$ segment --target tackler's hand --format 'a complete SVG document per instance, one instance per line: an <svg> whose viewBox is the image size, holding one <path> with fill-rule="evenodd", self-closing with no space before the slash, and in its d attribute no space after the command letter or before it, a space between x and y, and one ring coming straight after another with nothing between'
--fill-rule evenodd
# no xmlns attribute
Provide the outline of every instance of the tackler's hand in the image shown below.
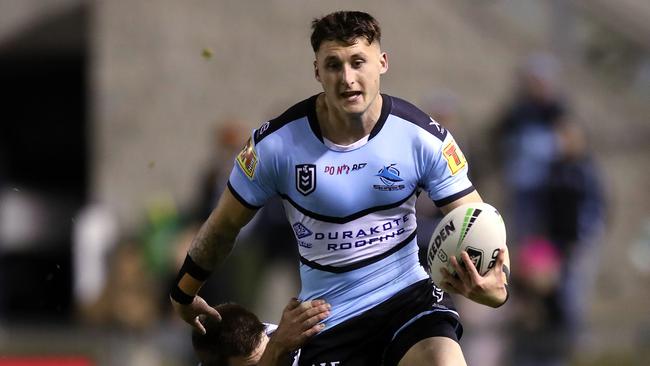
<svg viewBox="0 0 650 366"><path fill-rule="evenodd" d="M283 311L282 317L277 329L273 334L271 341L275 347L279 348L284 352L290 352L302 346L307 339L324 329L324 325L321 321L329 316L331 307L326 301L320 299L301 302L293 297Z"/></svg>

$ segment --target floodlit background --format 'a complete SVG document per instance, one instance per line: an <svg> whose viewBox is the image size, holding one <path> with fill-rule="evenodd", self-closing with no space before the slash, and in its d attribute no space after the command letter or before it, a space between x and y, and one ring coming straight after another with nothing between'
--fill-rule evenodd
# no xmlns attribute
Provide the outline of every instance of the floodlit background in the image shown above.
<svg viewBox="0 0 650 366"><path fill-rule="evenodd" d="M222 190L234 156L252 129L299 101L320 91L312 70L313 54L309 42L311 20L335 10L365 10L377 18L383 29L382 48L388 52L390 71L383 77L382 91L408 100L441 119L452 114L448 126L469 158L474 182L486 201L502 209L512 238L513 272L532 274L517 265L539 266L543 284L528 298L527 278L520 279L522 290L502 309L488 310L461 303L461 316L466 319L464 345L470 365L556 365L555 360L516 361L527 355L557 353L562 365L642 365L650 360L650 123L650 5L644 0L526 0L348 1L0 0L0 365L37 358L59 365L195 365L189 342L189 328L173 316L166 295L195 230L208 213L215 196ZM572 257L563 252L544 251L544 238L526 236L513 200L517 192L507 173L521 155L502 126L505 112L518 101L518 83L525 72L551 84L566 111L560 119L577 126L579 141L586 141L601 194L587 245ZM204 293L209 302L237 301L255 310L262 320L277 321L287 300L298 292L297 262L292 231L282 222L279 202L272 202L243 233L228 263L214 274ZM574 292L584 323L560 322L543 289L558 279L543 270L570 276L565 268L579 268ZM567 353L534 345L567 336L572 347ZM563 223L576 219L563 209L551 219ZM545 151L556 142L537 139L530 143ZM530 162L521 171L542 169ZM541 199L523 210L535 212ZM431 226L436 214L420 219ZM557 330L543 327L558 321ZM563 136L576 137L575 128Z"/></svg>

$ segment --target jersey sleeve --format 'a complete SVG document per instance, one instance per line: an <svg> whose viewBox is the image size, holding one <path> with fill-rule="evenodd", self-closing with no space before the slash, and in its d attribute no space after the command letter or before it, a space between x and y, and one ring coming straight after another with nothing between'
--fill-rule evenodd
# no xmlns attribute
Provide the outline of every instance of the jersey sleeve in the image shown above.
<svg viewBox="0 0 650 366"><path fill-rule="evenodd" d="M270 152L265 152L256 145L253 137L251 136L246 143L235 159L233 168L230 175L228 183L228 188L235 197L245 206L252 209L257 209L263 206L266 201L275 194L276 190L274 183L273 176L274 167L273 157Z"/></svg>
<svg viewBox="0 0 650 366"><path fill-rule="evenodd" d="M438 207L443 206L456 200L474 191L474 187L468 177L468 163L460 148L454 139L451 133L447 133L441 144L430 145L431 149L427 153L426 162L429 166L428 171L423 178L422 185L430 197Z"/></svg>

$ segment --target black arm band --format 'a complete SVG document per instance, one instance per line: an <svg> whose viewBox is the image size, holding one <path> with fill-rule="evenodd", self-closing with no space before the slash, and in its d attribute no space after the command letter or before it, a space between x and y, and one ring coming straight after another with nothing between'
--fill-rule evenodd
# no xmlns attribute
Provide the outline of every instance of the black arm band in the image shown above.
<svg viewBox="0 0 650 366"><path fill-rule="evenodd" d="M179 283L185 274L188 274L195 279L201 281L205 281L209 276L211 272L204 269L194 262L188 253L185 259L174 284L170 292L170 297L180 304L186 305L192 303L195 296L187 294L180 289Z"/></svg>
<svg viewBox="0 0 650 366"><path fill-rule="evenodd" d="M175 284L172 288L170 292L170 297L177 302L183 305L187 305L192 303L195 296L191 296L185 293L179 288L177 284Z"/></svg>
<svg viewBox="0 0 650 366"><path fill-rule="evenodd" d="M192 260L188 253L185 258L184 262L180 270L179 276L176 282L180 281L180 278L186 273L196 279L200 281L205 281L210 276L211 272L202 268Z"/></svg>

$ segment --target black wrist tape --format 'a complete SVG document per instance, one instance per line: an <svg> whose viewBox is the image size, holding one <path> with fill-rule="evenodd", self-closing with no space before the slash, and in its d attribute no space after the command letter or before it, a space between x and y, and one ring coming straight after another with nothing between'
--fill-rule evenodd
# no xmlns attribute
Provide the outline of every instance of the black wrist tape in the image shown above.
<svg viewBox="0 0 650 366"><path fill-rule="evenodd" d="M184 262L179 272L179 276L177 282L182 278L183 274L187 273L194 278L200 281L205 281L210 276L211 272L202 268L192 260L188 253L185 258Z"/></svg>
<svg viewBox="0 0 650 366"><path fill-rule="evenodd" d="M177 302L184 305L187 305L192 303L195 296L191 296L185 293L179 288L177 284L175 284L172 288L170 292L170 297Z"/></svg>
<svg viewBox="0 0 650 366"><path fill-rule="evenodd" d="M179 286L179 283L185 274L188 274L195 279L201 281L205 281L209 276L211 272L204 269L194 262L188 253L186 257L173 286L170 292L170 297L179 303L186 305L191 303L196 295L189 295L182 291Z"/></svg>

